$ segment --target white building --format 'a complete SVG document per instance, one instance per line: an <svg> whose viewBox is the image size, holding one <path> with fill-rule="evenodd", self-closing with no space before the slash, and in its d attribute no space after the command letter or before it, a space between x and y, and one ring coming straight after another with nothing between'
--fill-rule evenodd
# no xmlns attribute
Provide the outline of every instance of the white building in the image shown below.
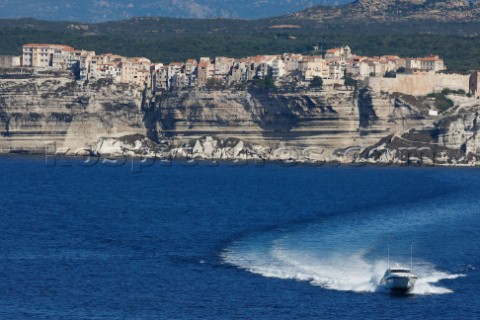
<svg viewBox="0 0 480 320"><path fill-rule="evenodd" d="M287 72L285 63L282 59L278 58L272 61L272 76L275 80L276 79L283 77L286 73Z"/></svg>
<svg viewBox="0 0 480 320"><path fill-rule="evenodd" d="M132 83L141 86L151 86L151 61L146 58L142 58L134 57L136 58L131 58L126 61L121 63L122 70L121 82L126 83Z"/></svg>
<svg viewBox="0 0 480 320"><path fill-rule="evenodd" d="M303 59L299 63L299 70L301 74L301 78L306 81L311 81L315 77L320 77L324 79L329 78L330 73L330 69L325 59L320 56L304 56Z"/></svg>
<svg viewBox="0 0 480 320"><path fill-rule="evenodd" d="M74 59L74 48L66 45L48 44L26 44L23 46L22 65L26 67L32 67L49 68L49 67L61 69L67 69L71 64L71 60Z"/></svg>
<svg viewBox="0 0 480 320"><path fill-rule="evenodd" d="M446 69L444 62L438 55L433 55L422 58L410 58L406 59L406 69L411 70L419 70L434 71L436 72L441 71Z"/></svg>
<svg viewBox="0 0 480 320"><path fill-rule="evenodd" d="M329 79L338 80L343 79L345 74L345 69L346 67L344 63L336 62L329 64Z"/></svg>

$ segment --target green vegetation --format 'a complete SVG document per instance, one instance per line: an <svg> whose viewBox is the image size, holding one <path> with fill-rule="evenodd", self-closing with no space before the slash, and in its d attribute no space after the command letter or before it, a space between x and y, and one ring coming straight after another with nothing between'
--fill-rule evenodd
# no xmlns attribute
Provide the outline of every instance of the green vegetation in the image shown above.
<svg viewBox="0 0 480 320"><path fill-rule="evenodd" d="M345 86L350 87L357 87L358 81L353 78L349 75L345 76Z"/></svg>
<svg viewBox="0 0 480 320"><path fill-rule="evenodd" d="M202 56L230 56L236 58L260 54L270 54L288 52L296 52L306 54L312 53L313 46L319 45L325 49L348 44L356 54L372 56L391 54L406 57L439 54L444 58L449 71L462 72L480 69L480 36L465 36L430 34L422 34L416 35L397 33L393 30L383 29L384 35L360 30L345 30L337 28L318 28L313 25L303 25L296 21L302 28L294 29L272 29L270 24L279 22L267 20L257 20L251 21L216 19L205 20L185 19L138 19L119 22L114 22L88 26L88 30L69 28L70 22L48 22L25 19L15 20L0 20L0 54L21 54L21 45L31 42L62 43L100 53L111 52L127 56L144 56L158 62L184 61L189 58L198 58ZM376 29L370 26L369 30Z"/></svg>
<svg viewBox="0 0 480 320"><path fill-rule="evenodd" d="M264 78L258 78L258 77L253 80L253 86L259 89L266 90L270 89L274 89L276 88L275 83L272 77L268 76Z"/></svg>
<svg viewBox="0 0 480 320"><path fill-rule="evenodd" d="M396 78L396 72L394 71L389 71L385 73L384 77L387 78Z"/></svg>
<svg viewBox="0 0 480 320"><path fill-rule="evenodd" d="M221 90L226 88L226 86L224 82L222 80L218 79L211 78L209 79L208 79L205 85L206 88L212 90Z"/></svg>
<svg viewBox="0 0 480 320"><path fill-rule="evenodd" d="M312 88L321 88L323 85L323 79L321 77L317 76L314 76L309 85Z"/></svg>
<svg viewBox="0 0 480 320"><path fill-rule="evenodd" d="M465 90L461 89L457 90L453 90L448 88L444 88L446 89L443 89L441 93L446 96L446 95L451 94L466 95L466 94Z"/></svg>
<svg viewBox="0 0 480 320"><path fill-rule="evenodd" d="M432 93L428 95L427 96L427 97L435 99L435 103L434 103L437 110L443 112L449 109L454 106L454 102L450 99L446 97L442 90L442 93Z"/></svg>
<svg viewBox="0 0 480 320"><path fill-rule="evenodd" d="M353 87L354 89L353 97L355 100L358 96L358 81L353 78L352 78L351 74L347 74L345 77L345 80L344 85L347 87Z"/></svg>

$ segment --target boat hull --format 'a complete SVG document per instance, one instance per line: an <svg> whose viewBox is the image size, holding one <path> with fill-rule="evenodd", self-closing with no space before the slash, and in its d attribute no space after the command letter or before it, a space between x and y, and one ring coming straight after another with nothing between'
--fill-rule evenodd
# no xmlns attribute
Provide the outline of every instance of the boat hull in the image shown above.
<svg viewBox="0 0 480 320"><path fill-rule="evenodd" d="M387 290L391 292L392 293L400 294L404 294L408 293L412 291L414 287L416 279L411 277L403 277L393 276L382 280L382 284L385 288Z"/></svg>

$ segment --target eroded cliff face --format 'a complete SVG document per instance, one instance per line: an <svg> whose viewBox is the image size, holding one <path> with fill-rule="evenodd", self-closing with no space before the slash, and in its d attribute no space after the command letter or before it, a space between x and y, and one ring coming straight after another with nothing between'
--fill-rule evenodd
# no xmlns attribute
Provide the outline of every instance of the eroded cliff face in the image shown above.
<svg viewBox="0 0 480 320"><path fill-rule="evenodd" d="M172 157L233 160L244 159L319 161L337 161L386 162L403 163L409 161L409 148L434 148L439 155L436 163L453 164L475 163L479 151L477 130L480 101L473 99L456 100L457 106L441 117L428 116L429 105L422 100L395 93L375 92L368 88L327 87L321 90L296 88L272 90L249 89L245 90L227 89L223 90L189 89L154 95L137 87L103 81L90 83L76 82L65 77L34 76L21 79L0 79L0 151L4 153L15 152L43 153L47 150L68 154L120 155Z"/></svg>
<svg viewBox="0 0 480 320"><path fill-rule="evenodd" d="M218 91L197 89L173 92L154 97L144 106L146 128L148 136L155 141L173 139L174 153L184 156L189 155L194 157L232 159L238 158L238 153L248 157L272 160L286 159L312 161L335 159L345 160L343 154L353 147L361 150L376 143L386 136L403 134L413 128L431 125L435 119L428 117L426 111L419 110L397 95L375 93L366 87L360 90L344 87L328 87L321 90L304 89L260 90L253 89L238 91L230 89ZM239 144L233 145L229 139L238 140L244 150L239 152Z"/></svg>
<svg viewBox="0 0 480 320"><path fill-rule="evenodd" d="M441 120L436 126L435 142L452 149L457 149L462 151L467 155L480 155L480 138L479 134L480 108L480 101L479 104L467 108L458 108L454 114Z"/></svg>
<svg viewBox="0 0 480 320"><path fill-rule="evenodd" d="M96 145L99 139L103 137L118 137L129 134L144 133L141 110L142 96L137 88L126 85L115 85L106 81L90 83L77 82L65 77L53 77L44 76L22 79L16 79L0 80L0 148L5 152L31 152L35 153L44 152L45 148L53 143L71 153L75 153L78 149L91 148Z"/></svg>
<svg viewBox="0 0 480 320"><path fill-rule="evenodd" d="M280 144L286 144L298 146L309 146L321 143L333 148L337 145L341 145L358 136L358 110L350 90L331 92L299 91L288 91L280 92L252 90L246 91L225 90L219 91L193 90L176 92L153 98L145 114L147 120L146 125L151 138L156 139L160 137L174 137L186 141L204 136L215 136L220 139L235 138L267 146L274 147Z"/></svg>

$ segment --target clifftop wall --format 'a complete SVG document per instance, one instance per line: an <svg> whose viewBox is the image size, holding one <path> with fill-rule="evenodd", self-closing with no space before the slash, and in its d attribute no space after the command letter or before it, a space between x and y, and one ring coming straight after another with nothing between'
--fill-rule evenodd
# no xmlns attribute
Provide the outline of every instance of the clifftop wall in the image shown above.
<svg viewBox="0 0 480 320"><path fill-rule="evenodd" d="M373 91L382 92L400 92L408 95L419 96L423 96L433 92L439 92L446 88L457 90L461 89L469 93L469 85L470 75L450 74L421 73L412 75L398 74L396 78L388 78L370 77L366 79L366 83Z"/></svg>

